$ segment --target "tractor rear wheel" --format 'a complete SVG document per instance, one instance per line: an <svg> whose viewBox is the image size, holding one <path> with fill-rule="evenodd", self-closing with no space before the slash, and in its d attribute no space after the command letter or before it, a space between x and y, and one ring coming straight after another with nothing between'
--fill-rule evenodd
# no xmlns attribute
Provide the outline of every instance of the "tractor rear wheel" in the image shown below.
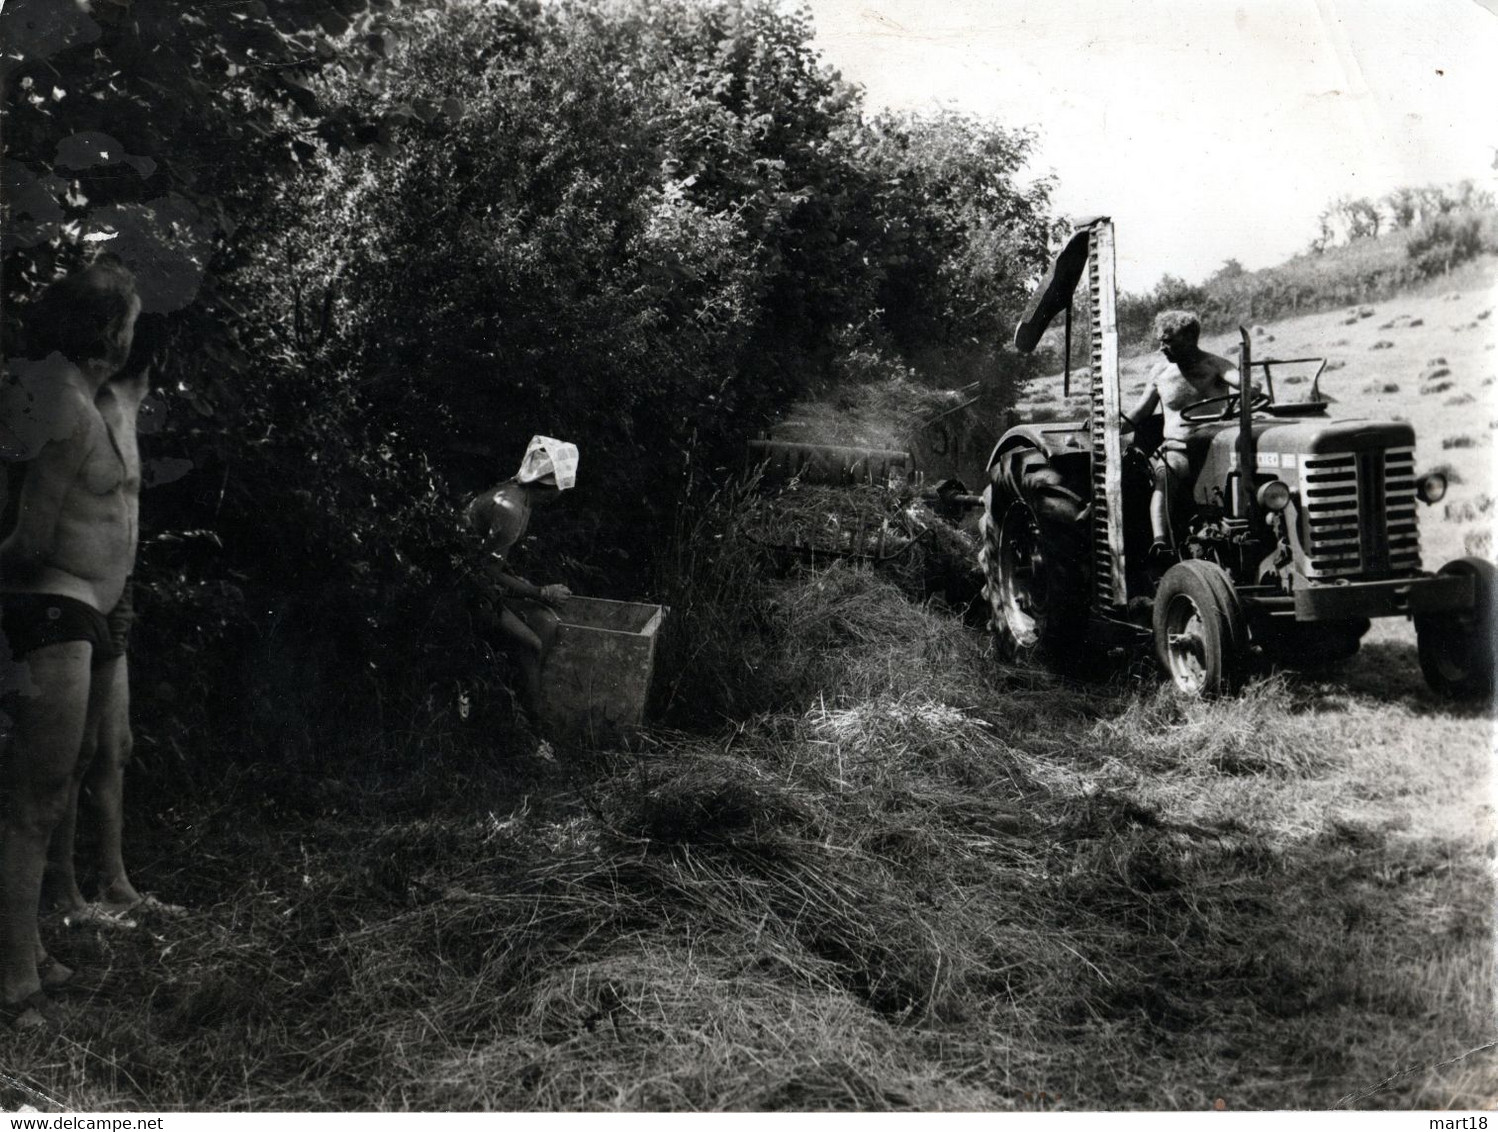
<svg viewBox="0 0 1498 1132"><path fill-rule="evenodd" d="M1474 583L1474 605L1470 610L1416 615L1415 619L1420 667L1428 685L1441 695L1455 699L1467 699L1490 695L1494 688L1495 669L1498 665L1498 636L1495 632L1494 619L1498 609L1498 568L1484 559L1470 557L1454 560L1441 567L1438 574L1470 576Z"/></svg>
<svg viewBox="0 0 1498 1132"><path fill-rule="evenodd" d="M1198 559L1189 559L1171 566L1160 580L1153 606L1153 625L1157 656L1165 673L1180 692L1196 697L1232 693L1240 686L1245 669L1248 637L1241 607L1228 575L1217 564Z"/></svg>
<svg viewBox="0 0 1498 1132"><path fill-rule="evenodd" d="M1084 611L1079 595L1076 565L1064 553L1064 542L1048 534L1045 526L1026 503L1012 498L992 484L986 491L980 524L982 543L979 555L985 578L984 593L989 607L990 625L1001 652L1008 660L1036 659L1053 664L1076 652Z"/></svg>

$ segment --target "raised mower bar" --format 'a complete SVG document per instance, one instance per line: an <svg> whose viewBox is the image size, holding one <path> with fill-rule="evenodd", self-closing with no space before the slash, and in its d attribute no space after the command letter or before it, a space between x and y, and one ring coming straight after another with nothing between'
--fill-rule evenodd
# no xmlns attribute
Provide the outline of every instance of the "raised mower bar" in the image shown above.
<svg viewBox="0 0 1498 1132"><path fill-rule="evenodd" d="M1098 607L1103 610L1124 605L1127 601L1123 535L1121 411L1116 313L1115 254L1112 223L1103 217L1091 226L1088 263L1091 354L1091 407L1093 526L1093 578Z"/></svg>

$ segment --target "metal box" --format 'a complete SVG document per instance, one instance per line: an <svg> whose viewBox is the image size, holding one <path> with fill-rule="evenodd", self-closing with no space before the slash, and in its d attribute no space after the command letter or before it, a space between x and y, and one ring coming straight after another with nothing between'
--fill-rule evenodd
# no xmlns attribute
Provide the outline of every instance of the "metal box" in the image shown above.
<svg viewBox="0 0 1498 1132"><path fill-rule="evenodd" d="M550 736L594 745L623 739L642 725L653 667L656 638L667 610L663 606L572 596L557 610L560 623L557 639L543 670L543 722Z"/></svg>

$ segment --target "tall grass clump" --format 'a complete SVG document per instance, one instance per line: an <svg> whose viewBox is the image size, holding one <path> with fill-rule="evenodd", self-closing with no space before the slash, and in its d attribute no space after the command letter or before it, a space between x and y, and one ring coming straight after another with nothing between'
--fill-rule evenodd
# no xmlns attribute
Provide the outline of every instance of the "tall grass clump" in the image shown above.
<svg viewBox="0 0 1498 1132"><path fill-rule="evenodd" d="M967 666L972 643L942 612L924 605L927 594L962 595L976 557L970 536L938 518L916 498L913 488L868 485L838 488L792 483L772 490L753 472L703 495L679 510L674 538L659 567L659 590L671 609L658 654L656 695L660 713L675 725L712 725L831 696L860 696L870 684Z"/></svg>

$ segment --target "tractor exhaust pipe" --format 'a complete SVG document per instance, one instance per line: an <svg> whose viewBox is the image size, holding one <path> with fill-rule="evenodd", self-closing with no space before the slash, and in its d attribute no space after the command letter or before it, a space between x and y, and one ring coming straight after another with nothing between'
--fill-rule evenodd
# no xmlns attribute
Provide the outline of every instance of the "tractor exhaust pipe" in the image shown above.
<svg viewBox="0 0 1498 1132"><path fill-rule="evenodd" d="M1251 356L1251 343L1249 331L1240 324L1239 397L1239 420L1240 430L1236 446L1239 466L1235 494L1235 511L1239 518L1251 521L1254 517L1254 476L1256 469L1256 445L1252 429Z"/></svg>

